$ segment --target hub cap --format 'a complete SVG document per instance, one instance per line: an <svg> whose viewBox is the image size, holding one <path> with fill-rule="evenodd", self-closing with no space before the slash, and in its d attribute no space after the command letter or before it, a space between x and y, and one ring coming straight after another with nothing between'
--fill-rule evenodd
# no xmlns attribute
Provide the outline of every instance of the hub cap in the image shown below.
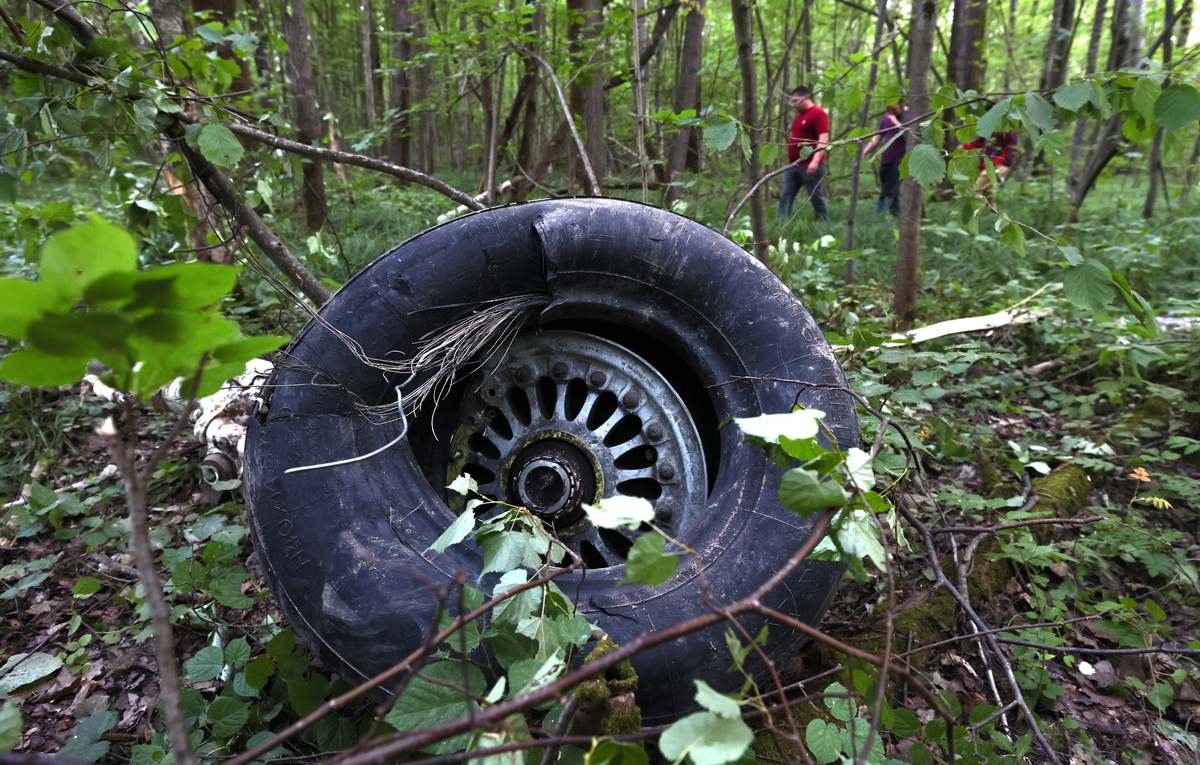
<svg viewBox="0 0 1200 765"><path fill-rule="evenodd" d="M621 346L596 336L566 331L519 335L502 358L486 367L470 382L450 449L447 482L463 472L475 478L484 497L525 507L552 526L559 538L594 568L622 564L638 532L597 528L588 521L583 506L617 494L643 497L655 507L655 526L676 537L706 503L707 485L702 445L691 416L677 393L649 363Z"/></svg>

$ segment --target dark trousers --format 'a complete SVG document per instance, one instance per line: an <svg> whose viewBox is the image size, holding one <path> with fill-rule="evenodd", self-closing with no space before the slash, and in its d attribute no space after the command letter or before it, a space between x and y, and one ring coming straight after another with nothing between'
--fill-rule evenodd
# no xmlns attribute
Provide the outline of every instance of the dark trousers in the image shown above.
<svg viewBox="0 0 1200 765"><path fill-rule="evenodd" d="M790 167L785 174L777 214L777 218L791 218L793 202L802 187L812 203L816 218L823 221L828 221L828 213L826 203L821 192L821 183L825 176L825 163L821 163L815 172L809 173L807 162L798 166Z"/></svg>
<svg viewBox="0 0 1200 765"><path fill-rule="evenodd" d="M880 214L886 210L897 216L900 214L900 163L880 164L879 175L881 190L875 213Z"/></svg>

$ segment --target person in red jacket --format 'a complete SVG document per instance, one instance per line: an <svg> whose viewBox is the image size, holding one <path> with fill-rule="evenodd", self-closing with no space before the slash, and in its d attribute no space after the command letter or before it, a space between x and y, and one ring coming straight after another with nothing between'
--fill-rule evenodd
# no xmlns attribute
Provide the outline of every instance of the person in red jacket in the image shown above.
<svg viewBox="0 0 1200 765"><path fill-rule="evenodd" d="M781 192L777 217L782 219L791 218L793 202L800 189L804 189L812 203L817 220L828 221L827 206L822 194L821 184L825 176L825 165L830 134L830 120L827 112L813 102L811 89L805 85L794 88L789 98L790 105L798 110L792 125L787 146L787 154L790 165L785 173Z"/></svg>
<svg viewBox="0 0 1200 765"><path fill-rule="evenodd" d="M980 137L961 147L965 150L983 150L979 165L981 172L975 184L975 191L985 197L989 205L995 212L994 187L988 169L989 163L993 168L997 181L1002 181L1011 168L1016 158L1018 146L1018 135L1016 130L1010 131L996 131L987 139Z"/></svg>

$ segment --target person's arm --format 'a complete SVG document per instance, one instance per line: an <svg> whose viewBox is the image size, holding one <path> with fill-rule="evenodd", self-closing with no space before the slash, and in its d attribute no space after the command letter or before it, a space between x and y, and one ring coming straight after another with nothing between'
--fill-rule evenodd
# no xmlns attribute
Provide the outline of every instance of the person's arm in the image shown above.
<svg viewBox="0 0 1200 765"><path fill-rule="evenodd" d="M822 132L818 134L817 141L812 154L810 158L808 168L810 172L816 172L826 151L830 136L830 132Z"/></svg>
<svg viewBox="0 0 1200 765"><path fill-rule="evenodd" d="M876 135L878 136L874 136L864 148L863 151L864 156L869 155L875 147L879 144L880 140L880 136Z"/></svg>
<svg viewBox="0 0 1200 765"><path fill-rule="evenodd" d="M809 172L816 172L820 166L821 160L825 157L826 148L829 142L831 128L828 113L822 109L816 114L813 128L818 135L807 165Z"/></svg>

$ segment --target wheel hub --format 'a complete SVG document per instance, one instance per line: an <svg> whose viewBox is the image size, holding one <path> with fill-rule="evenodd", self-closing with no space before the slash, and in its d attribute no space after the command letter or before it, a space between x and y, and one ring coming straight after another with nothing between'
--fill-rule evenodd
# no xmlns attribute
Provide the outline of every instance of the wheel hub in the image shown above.
<svg viewBox="0 0 1200 765"><path fill-rule="evenodd" d="M512 479L509 495L518 497L521 504L540 517L558 526L576 522L583 513L582 504L596 502L597 477L594 466L580 449L566 440L555 438L548 438L532 443L520 452L508 472Z"/></svg>
<svg viewBox="0 0 1200 765"><path fill-rule="evenodd" d="M450 448L446 482L465 472L475 478L481 494L494 501L523 506L552 526L559 538L594 568L622 564L634 540L642 530L612 530L593 527L582 507L617 494L646 498L655 509L654 526L674 537L707 502L707 484L702 444L691 416L679 395L648 362L619 345L593 335L561 330L517 336L503 358L491 362L469 383Z"/></svg>

